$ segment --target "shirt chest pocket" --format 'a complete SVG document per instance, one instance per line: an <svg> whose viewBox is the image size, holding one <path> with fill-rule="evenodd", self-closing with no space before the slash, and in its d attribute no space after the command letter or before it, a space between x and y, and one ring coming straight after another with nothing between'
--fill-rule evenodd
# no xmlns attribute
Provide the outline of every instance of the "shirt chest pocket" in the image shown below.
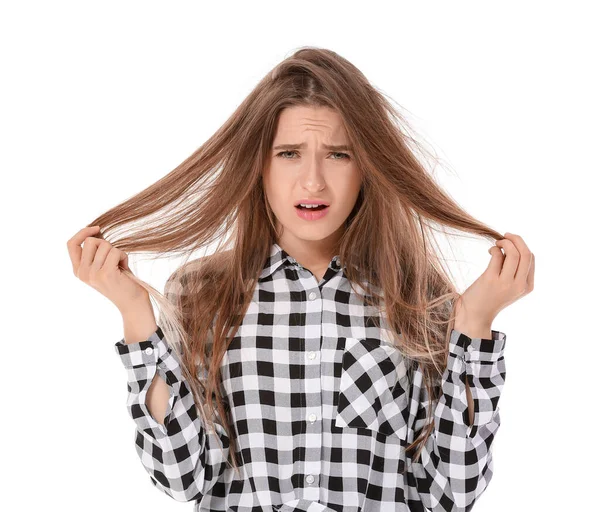
<svg viewBox="0 0 600 512"><path fill-rule="evenodd" d="M342 357L339 393L335 421L337 427L365 428L388 435L394 435L405 441L407 437L408 401L408 378L403 356L397 347L381 343L377 340L346 338L344 353Z"/></svg>

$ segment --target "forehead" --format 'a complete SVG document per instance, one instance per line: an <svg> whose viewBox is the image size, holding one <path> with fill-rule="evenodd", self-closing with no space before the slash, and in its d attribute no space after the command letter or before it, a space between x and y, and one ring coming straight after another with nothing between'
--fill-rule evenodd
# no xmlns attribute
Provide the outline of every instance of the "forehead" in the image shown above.
<svg viewBox="0 0 600 512"><path fill-rule="evenodd" d="M336 111L330 108L322 106L295 106L286 108L279 115L275 137L281 137L291 135L296 135L300 136L305 130L316 130L324 132L328 137L345 138L346 134L341 115Z"/></svg>

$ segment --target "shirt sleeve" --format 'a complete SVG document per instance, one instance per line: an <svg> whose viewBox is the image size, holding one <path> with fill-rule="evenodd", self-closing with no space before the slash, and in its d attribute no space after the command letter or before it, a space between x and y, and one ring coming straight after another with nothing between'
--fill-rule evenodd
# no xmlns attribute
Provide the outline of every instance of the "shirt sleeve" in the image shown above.
<svg viewBox="0 0 600 512"><path fill-rule="evenodd" d="M215 433L208 432L196 408L192 393L182 374L179 355L167 344L162 328L158 326L155 332L146 340L136 343L126 344L123 338L115 344L116 351L127 373L127 410L135 425L135 447L142 464L150 476L153 485L177 501L187 502L199 499L213 487L226 468L229 443L229 438L223 426L215 422ZM153 418L145 402L148 390L156 373L167 383L170 395L163 425Z"/></svg>
<svg viewBox="0 0 600 512"><path fill-rule="evenodd" d="M492 443L500 425L499 399L505 380L504 351L506 336L503 332L492 330L492 339L472 338L454 329L451 333L447 366L441 380L442 393L438 402L434 406L434 429L429 436L417 462L408 459L408 477L413 499L419 501L433 512L452 511L470 511L476 500L488 486L493 474ZM410 387L409 424L416 436L426 424L426 414L429 403L420 367L415 369ZM474 408L474 422L470 426L469 421L466 381L470 387Z"/></svg>

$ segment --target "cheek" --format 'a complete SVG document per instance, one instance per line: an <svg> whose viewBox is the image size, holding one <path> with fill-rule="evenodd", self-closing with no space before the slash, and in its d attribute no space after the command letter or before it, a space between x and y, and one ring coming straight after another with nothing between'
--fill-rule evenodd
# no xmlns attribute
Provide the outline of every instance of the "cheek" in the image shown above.
<svg viewBox="0 0 600 512"><path fill-rule="evenodd" d="M286 179L286 176L282 173L273 172L273 173L265 177L264 180L267 190L274 196L273 199L275 201L282 201L284 197L287 197L293 187L292 177Z"/></svg>
<svg viewBox="0 0 600 512"><path fill-rule="evenodd" d="M360 179L354 179L350 180L345 184L343 196L344 200L344 204L351 209L355 204L360 192L361 184Z"/></svg>
<svg viewBox="0 0 600 512"><path fill-rule="evenodd" d="M271 206L272 209L276 211L285 209L287 203L290 196L290 185L285 183L280 179L273 179L273 176L272 176L263 180L263 185L266 198Z"/></svg>

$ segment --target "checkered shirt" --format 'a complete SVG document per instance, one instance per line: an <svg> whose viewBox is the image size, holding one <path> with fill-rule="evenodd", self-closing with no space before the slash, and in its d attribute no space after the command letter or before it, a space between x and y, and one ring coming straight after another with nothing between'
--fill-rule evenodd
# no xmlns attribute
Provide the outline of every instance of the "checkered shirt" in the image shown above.
<svg viewBox="0 0 600 512"><path fill-rule="evenodd" d="M384 317L353 292L336 255L320 281L275 242L260 276L249 308L221 363L222 392L229 404L237 437L236 450L242 464L240 477L227 464L229 439L223 426L216 423L216 433L208 432L195 408L191 392L181 373L179 355L167 344L160 325L147 340L126 345L123 338L114 347L127 372L127 409L135 425L135 449L154 486L175 500L194 503L194 511L283 512L469 511L489 484L493 474L492 443L500 425L499 400L505 379L504 351L506 334L492 329L492 339L474 338L452 329L447 364L440 384L443 394L434 406L434 428L417 462L406 455L405 448L426 425L427 397L422 373L394 345ZM170 395L163 425L152 417L145 403L149 387L156 373L168 384ZM468 423L467 380L474 403L474 424Z"/></svg>

